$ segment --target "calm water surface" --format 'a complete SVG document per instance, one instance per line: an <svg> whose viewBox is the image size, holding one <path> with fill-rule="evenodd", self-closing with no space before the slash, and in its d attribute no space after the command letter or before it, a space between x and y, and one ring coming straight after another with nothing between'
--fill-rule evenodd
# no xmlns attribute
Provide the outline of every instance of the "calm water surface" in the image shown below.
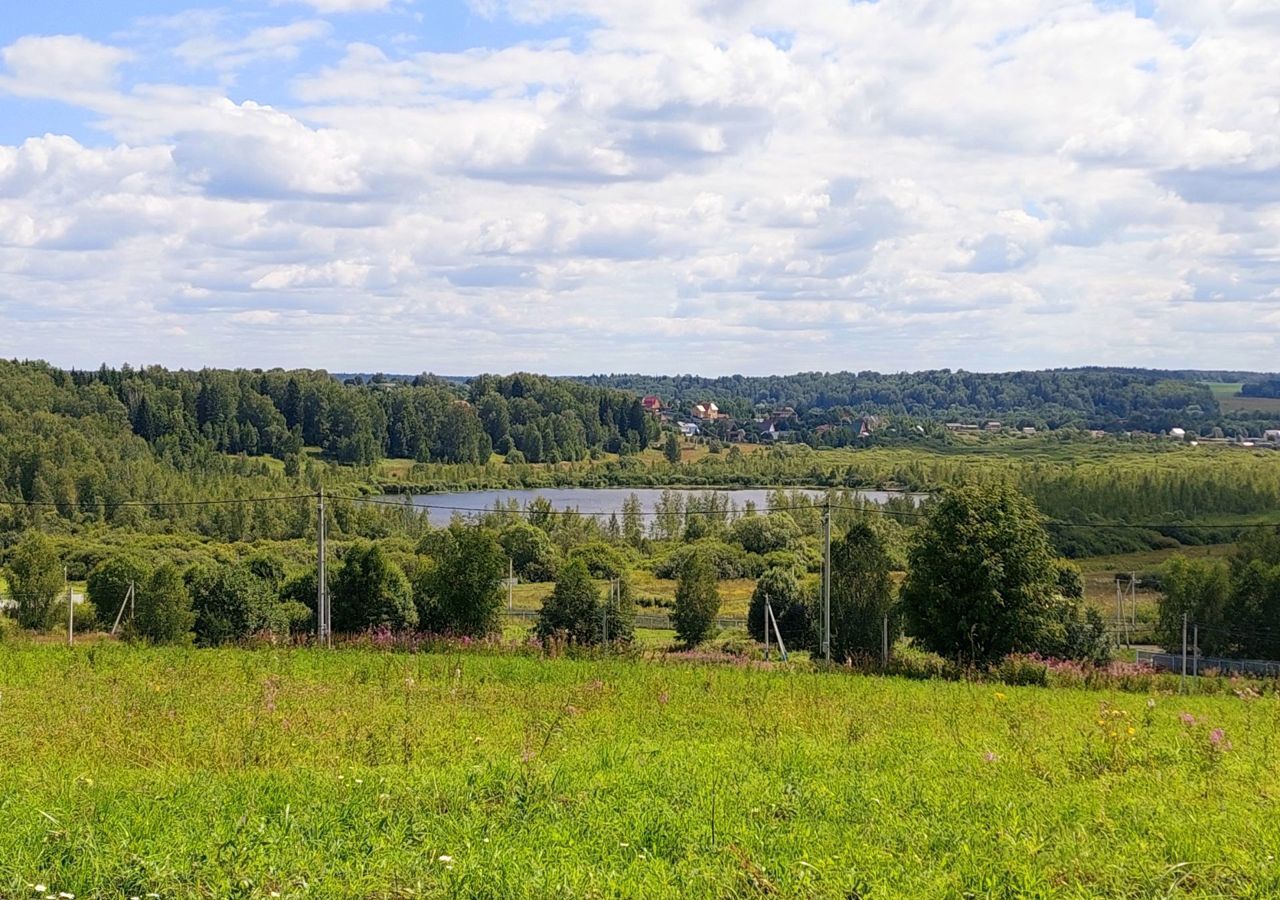
<svg viewBox="0 0 1280 900"><path fill-rule="evenodd" d="M625 499L634 493L638 498L645 512L652 512L666 488L543 488L539 489L513 489L421 494L412 495L413 505L425 511L433 525L445 525L456 512L462 515L494 509L496 503L505 506L513 500L522 508L538 497L546 498L556 510L575 509L584 514L603 515L616 512L620 516ZM766 508L769 489L682 489L670 488L675 493L702 495L710 493L728 496L733 507L741 511L751 501L760 510ZM903 495L885 491L865 490L852 492L857 496L878 503L883 503L891 497ZM821 491L801 490L796 492L815 497L821 496Z"/></svg>

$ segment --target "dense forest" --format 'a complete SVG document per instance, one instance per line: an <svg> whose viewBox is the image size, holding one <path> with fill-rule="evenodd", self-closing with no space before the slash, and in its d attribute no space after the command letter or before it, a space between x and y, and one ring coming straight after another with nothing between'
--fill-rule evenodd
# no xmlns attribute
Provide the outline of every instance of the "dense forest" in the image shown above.
<svg viewBox="0 0 1280 900"><path fill-rule="evenodd" d="M1262 426L1276 419L1275 413L1224 413L1208 386L1183 373L1128 369L1083 368L1067 370L979 373L945 370L891 374L869 372L805 373L783 376L750 377L737 375L724 377L620 375L592 376L580 379L587 384L659 396L664 402L684 410L694 403L712 400L734 417L747 418L760 407L793 407L807 426L837 422L840 414L902 416L931 422L952 421L976 423L997 419L1007 425L1055 429L1069 427L1115 431L1134 430L1158 432L1177 427L1207 435L1219 427L1226 435L1259 433Z"/></svg>

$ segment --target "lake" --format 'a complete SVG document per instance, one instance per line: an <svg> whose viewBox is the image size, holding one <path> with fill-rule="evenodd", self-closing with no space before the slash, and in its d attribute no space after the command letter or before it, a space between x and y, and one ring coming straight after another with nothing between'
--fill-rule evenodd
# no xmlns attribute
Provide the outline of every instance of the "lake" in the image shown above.
<svg viewBox="0 0 1280 900"><path fill-rule="evenodd" d="M610 513L617 513L620 519L624 501L632 494L636 495L646 513L653 512L665 489L685 495L702 495L710 493L727 496L739 512L751 501L762 512L767 505L768 489L656 488L544 488L540 489L512 489L420 494L412 495L412 504L427 514L431 523L438 526L447 524L455 513L466 515L494 509L495 504L505 505L514 500L522 509L538 497L546 498L556 510L575 509L584 514L606 516ZM902 493L877 490L851 491L855 496L877 503L882 503ZM782 488L789 492L793 491L815 497L822 496L822 491ZM383 499L403 499L394 495ZM919 498L925 495L907 495Z"/></svg>

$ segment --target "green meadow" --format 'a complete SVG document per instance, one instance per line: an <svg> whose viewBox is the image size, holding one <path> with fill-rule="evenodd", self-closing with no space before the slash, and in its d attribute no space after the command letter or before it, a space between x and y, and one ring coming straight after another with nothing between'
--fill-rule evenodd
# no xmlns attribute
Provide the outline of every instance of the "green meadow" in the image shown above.
<svg viewBox="0 0 1280 900"><path fill-rule="evenodd" d="M224 650L146 649L107 644L73 648L17 643L0 646L0 888L1 896L269 898L531 897L1272 897L1280 893L1280 702L1273 696L1138 694L869 677L807 669L695 661L654 653L645 658L551 658L528 651Z"/></svg>

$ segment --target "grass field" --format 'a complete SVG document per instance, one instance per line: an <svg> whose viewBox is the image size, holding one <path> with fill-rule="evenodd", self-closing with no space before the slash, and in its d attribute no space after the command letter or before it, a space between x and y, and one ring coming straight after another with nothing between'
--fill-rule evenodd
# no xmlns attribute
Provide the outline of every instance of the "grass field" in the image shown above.
<svg viewBox="0 0 1280 900"><path fill-rule="evenodd" d="M1280 708L1276 699L1119 695L625 659L573 660L478 652L410 655L359 651L160 651L105 645L89 650L20 646L0 651L0 895L19 898L66 891L80 897L749 897L1276 896L1279 889Z"/></svg>
<svg viewBox="0 0 1280 900"><path fill-rule="evenodd" d="M1249 411L1259 411L1275 413L1280 412L1280 398L1241 397L1240 393L1243 383L1208 382L1208 386L1224 412Z"/></svg>

